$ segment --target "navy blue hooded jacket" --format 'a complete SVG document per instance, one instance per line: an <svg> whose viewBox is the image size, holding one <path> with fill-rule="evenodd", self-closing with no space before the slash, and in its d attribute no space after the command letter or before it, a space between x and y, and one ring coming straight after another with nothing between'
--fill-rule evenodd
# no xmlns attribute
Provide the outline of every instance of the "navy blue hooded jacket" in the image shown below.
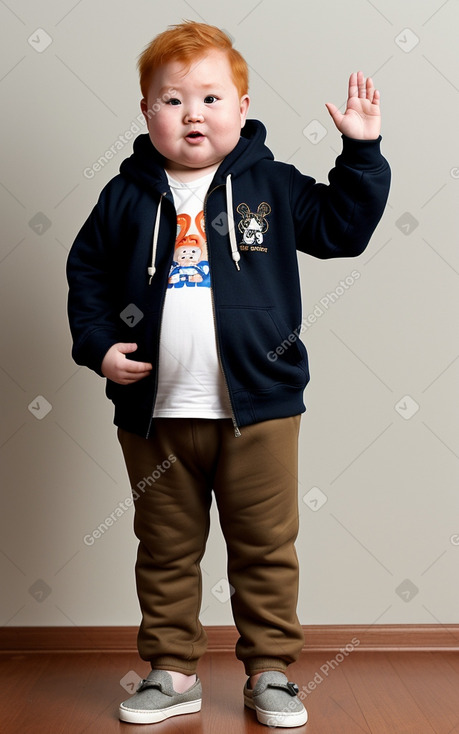
<svg viewBox="0 0 459 734"><path fill-rule="evenodd" d="M294 166L275 161L265 142L266 130L259 121L247 120L236 148L223 160L215 174L204 204L204 214L218 351L231 402L236 435L239 427L266 420L304 413L303 392L309 378L306 349L298 337L302 316L297 250L321 258L358 256L365 248L384 210L389 190L390 168L380 152L380 140L359 141L343 137L343 150L329 176L328 186L300 173ZM85 365L101 375L101 363L108 349L117 342L136 342L139 349L128 358L153 363L152 375L126 387L107 380L106 392L115 404L115 424L138 435L149 436L157 387L157 372L161 317L176 236L176 212L161 157L145 133L134 140L134 153L121 164L120 173L105 186L97 203L71 248L67 265L69 288L68 312L73 339L73 357L78 364Z"/></svg>

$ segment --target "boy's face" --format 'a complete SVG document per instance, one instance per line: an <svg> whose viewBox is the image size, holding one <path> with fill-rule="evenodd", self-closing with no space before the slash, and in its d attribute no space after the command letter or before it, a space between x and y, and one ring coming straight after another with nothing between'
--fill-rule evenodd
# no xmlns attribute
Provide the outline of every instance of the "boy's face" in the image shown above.
<svg viewBox="0 0 459 734"><path fill-rule="evenodd" d="M156 70L149 88L147 98L142 100L141 107L146 119L151 141L155 147L165 157L167 170L185 181L205 175L223 160L235 147L240 137L240 130L244 126L249 104L248 94L239 99L237 88L232 81L230 64L225 53L218 50L211 50L204 56L193 61L189 69L184 69L182 62L173 61ZM163 98L165 102L158 103Z"/></svg>

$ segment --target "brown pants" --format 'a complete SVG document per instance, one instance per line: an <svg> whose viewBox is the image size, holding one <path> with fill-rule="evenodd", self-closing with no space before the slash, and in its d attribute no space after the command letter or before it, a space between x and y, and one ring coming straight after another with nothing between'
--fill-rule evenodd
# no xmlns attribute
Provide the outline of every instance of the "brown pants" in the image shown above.
<svg viewBox="0 0 459 734"><path fill-rule="evenodd" d="M231 419L213 420L193 418L155 419L152 437L145 439L119 428L118 433L132 486L135 509L134 529L139 542L136 570L137 589L142 615L138 638L139 655L155 668L173 670L187 674L195 672L198 661L206 650L207 636L199 620L202 587L200 565L209 531L209 513L213 489L228 553L228 580L234 591L231 596L233 617L240 636L236 646L236 655L244 664L247 676L262 670L283 670L298 657L304 642L303 633L296 614L298 591L298 563L294 544L298 530L297 458L300 415L287 418L267 421L242 428L241 437L235 438Z"/></svg>

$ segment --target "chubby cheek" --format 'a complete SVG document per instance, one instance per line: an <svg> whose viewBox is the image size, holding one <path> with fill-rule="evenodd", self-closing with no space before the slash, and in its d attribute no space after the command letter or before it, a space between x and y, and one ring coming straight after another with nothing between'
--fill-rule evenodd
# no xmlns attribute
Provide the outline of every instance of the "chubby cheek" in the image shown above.
<svg viewBox="0 0 459 734"><path fill-rule="evenodd" d="M228 152L234 148L239 140L241 130L239 120L234 120L230 123L227 122L221 125L219 129L215 130L217 134L216 137L217 145L219 138L222 145L228 148Z"/></svg>
<svg viewBox="0 0 459 734"><path fill-rule="evenodd" d="M168 122L166 114L162 114L163 110L160 110L157 115L153 117L148 121L147 125L151 141L155 147L160 153L167 150L172 140L171 129L173 129L172 125Z"/></svg>
<svg viewBox="0 0 459 734"><path fill-rule="evenodd" d="M228 129L232 131L233 136L239 138L242 127L241 117L238 112L234 111L231 116L231 118L227 121Z"/></svg>

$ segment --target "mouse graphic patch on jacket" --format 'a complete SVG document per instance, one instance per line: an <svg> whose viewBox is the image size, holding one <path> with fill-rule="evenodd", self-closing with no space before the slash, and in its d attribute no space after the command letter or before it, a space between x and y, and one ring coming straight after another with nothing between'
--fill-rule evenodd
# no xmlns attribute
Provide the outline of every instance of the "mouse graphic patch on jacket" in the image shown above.
<svg viewBox="0 0 459 734"><path fill-rule="evenodd" d="M241 215L241 219L238 224L238 229L243 235L240 247L241 251L249 251L267 252L268 248L262 245L264 241L264 235L268 230L269 224L266 218L271 212L271 207L267 202L262 202L257 208L256 212L251 211L249 206L245 203L242 203L237 206L237 212Z"/></svg>

